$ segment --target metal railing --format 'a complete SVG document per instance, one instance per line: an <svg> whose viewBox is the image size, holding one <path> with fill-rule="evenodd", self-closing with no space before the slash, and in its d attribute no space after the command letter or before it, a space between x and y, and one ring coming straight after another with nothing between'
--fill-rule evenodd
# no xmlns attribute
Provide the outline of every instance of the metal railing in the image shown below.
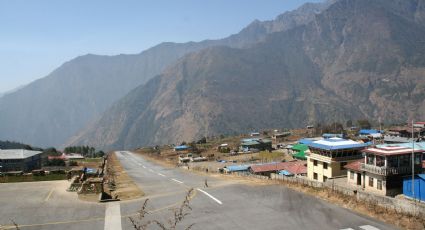
<svg viewBox="0 0 425 230"><path fill-rule="evenodd" d="M408 174L412 172L412 170L411 166L397 167L389 167L381 166L383 167L371 165L363 163L361 165L361 169L368 172L385 176L393 175L397 175ZM419 167L415 166L415 172L418 171L420 171Z"/></svg>

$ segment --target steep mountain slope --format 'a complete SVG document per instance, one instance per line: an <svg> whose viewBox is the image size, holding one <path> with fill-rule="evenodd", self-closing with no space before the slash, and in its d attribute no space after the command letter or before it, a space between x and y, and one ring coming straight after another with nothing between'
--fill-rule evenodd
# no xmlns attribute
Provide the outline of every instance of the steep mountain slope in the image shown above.
<svg viewBox="0 0 425 230"><path fill-rule="evenodd" d="M132 148L144 145L171 143L193 140L202 136L244 132L254 129L303 126L317 122L366 118L377 120L378 116L387 121L404 121L408 118L425 119L425 44L423 40L425 33L423 21L425 1L342 0L337 1L306 25L297 26L289 30L270 34L263 42L249 48L239 49L224 47L215 47L187 55L176 64L144 85L135 89L106 112L100 120L85 130L72 142L110 149Z"/></svg>
<svg viewBox="0 0 425 230"><path fill-rule="evenodd" d="M307 4L297 10L285 13L274 20L262 22L256 21L244 29L239 33L223 39L198 42L191 42L179 44L173 43L164 43L136 55L101 56L95 55L88 55L76 58L63 65L44 78L30 84L22 89L4 96L0 98L0 139L14 140L45 147L61 145L69 138L102 113L116 101L138 85L143 84L154 76L160 73L166 67L175 62L184 55L208 47L220 45L235 47L246 47L264 39L266 34L289 29L295 26L307 23L314 18L314 14L321 11L327 7L330 3L318 3L314 4Z"/></svg>

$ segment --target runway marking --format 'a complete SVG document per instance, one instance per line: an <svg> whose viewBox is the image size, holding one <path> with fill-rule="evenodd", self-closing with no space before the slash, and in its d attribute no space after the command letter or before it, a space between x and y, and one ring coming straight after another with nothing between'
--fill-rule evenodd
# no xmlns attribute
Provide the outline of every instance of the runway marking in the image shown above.
<svg viewBox="0 0 425 230"><path fill-rule="evenodd" d="M51 196L54 190L54 188L52 188L47 196L44 201L45 202L47 202Z"/></svg>
<svg viewBox="0 0 425 230"><path fill-rule="evenodd" d="M142 166L143 168L147 168L143 165Z"/></svg>
<svg viewBox="0 0 425 230"><path fill-rule="evenodd" d="M343 229L339 229L342 230L355 230L352 228L345 228Z"/></svg>
<svg viewBox="0 0 425 230"><path fill-rule="evenodd" d="M183 184L183 182L175 179L171 179L171 180L181 184Z"/></svg>
<svg viewBox="0 0 425 230"><path fill-rule="evenodd" d="M222 202L208 193L204 191L203 190L198 188L197 190L203 193L215 201L219 204L222 205Z"/></svg>
<svg viewBox="0 0 425 230"><path fill-rule="evenodd" d="M120 203L118 202L109 202L111 203L107 203L105 213L105 221L104 230L120 230L122 229L121 220Z"/></svg>
<svg viewBox="0 0 425 230"><path fill-rule="evenodd" d="M373 226L369 225L362 225L364 226L359 226L359 228L366 230L381 230Z"/></svg>
<svg viewBox="0 0 425 230"><path fill-rule="evenodd" d="M160 176L165 177L165 175L160 173L156 173Z"/></svg>

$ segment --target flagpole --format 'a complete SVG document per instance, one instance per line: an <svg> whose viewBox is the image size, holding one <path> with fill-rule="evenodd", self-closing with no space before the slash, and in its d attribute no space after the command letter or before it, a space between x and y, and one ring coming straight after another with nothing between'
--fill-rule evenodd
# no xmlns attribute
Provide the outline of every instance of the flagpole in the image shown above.
<svg viewBox="0 0 425 230"><path fill-rule="evenodd" d="M414 200L415 198L414 181L414 125L413 127L414 122L412 118L412 163L411 161L412 165L412 186L411 184L412 188L412 196Z"/></svg>

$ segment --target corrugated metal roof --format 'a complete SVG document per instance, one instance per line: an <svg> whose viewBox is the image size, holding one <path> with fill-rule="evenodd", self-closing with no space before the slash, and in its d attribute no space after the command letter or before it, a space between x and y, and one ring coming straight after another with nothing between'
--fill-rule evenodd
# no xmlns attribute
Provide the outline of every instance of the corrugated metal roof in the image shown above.
<svg viewBox="0 0 425 230"><path fill-rule="evenodd" d="M381 133L377 130L373 129L361 129L359 132L359 134L367 135L368 134L372 134Z"/></svg>
<svg viewBox="0 0 425 230"><path fill-rule="evenodd" d="M234 165L230 166L226 166L225 169L230 172L243 171L247 171L249 169L250 165Z"/></svg>
<svg viewBox="0 0 425 230"><path fill-rule="evenodd" d="M0 150L0 159L24 159L43 153L40 151L35 151L20 149L10 149L6 150Z"/></svg>
<svg viewBox="0 0 425 230"><path fill-rule="evenodd" d="M307 145L310 147L327 150L351 149L354 148L364 148L370 145L370 143L361 143L351 140L344 139L340 138L328 138L330 139L321 140L310 143Z"/></svg>
<svg viewBox="0 0 425 230"><path fill-rule="evenodd" d="M253 165L252 164L251 169L254 173L269 172L285 170L294 174L303 174L307 173L307 167L305 166L305 162L299 161L292 161L290 162L281 162L262 164L257 165Z"/></svg>

